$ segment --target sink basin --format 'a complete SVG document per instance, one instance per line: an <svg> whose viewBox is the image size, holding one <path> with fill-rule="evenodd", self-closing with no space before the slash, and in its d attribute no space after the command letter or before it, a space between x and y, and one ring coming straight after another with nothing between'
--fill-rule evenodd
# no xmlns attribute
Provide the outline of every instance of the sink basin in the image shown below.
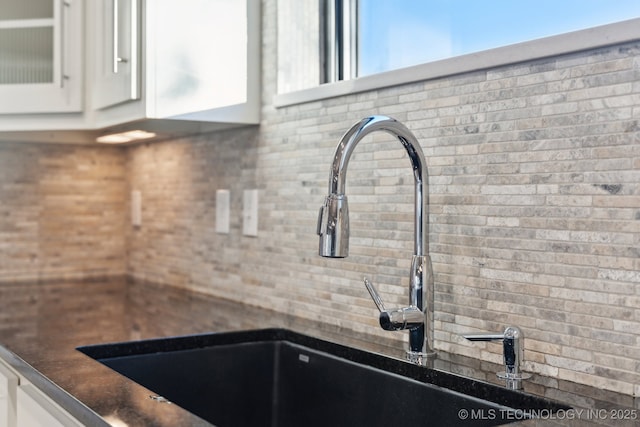
<svg viewBox="0 0 640 427"><path fill-rule="evenodd" d="M440 426L458 425L489 426L504 424L523 417L516 410L556 410L564 407L543 399L435 370L412 365L406 362L324 341L282 329L261 330L212 334L80 347L80 351L165 398L215 425L224 427L263 426L279 427L300 426L386 426L398 424Z"/></svg>

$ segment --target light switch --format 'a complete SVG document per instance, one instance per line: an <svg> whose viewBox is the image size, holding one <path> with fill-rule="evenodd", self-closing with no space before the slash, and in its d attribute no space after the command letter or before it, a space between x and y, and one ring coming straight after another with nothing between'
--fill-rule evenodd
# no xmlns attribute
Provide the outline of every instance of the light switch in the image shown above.
<svg viewBox="0 0 640 427"><path fill-rule="evenodd" d="M138 190L132 190L131 195L131 222L132 226L137 227L141 227L141 192Z"/></svg>
<svg viewBox="0 0 640 427"><path fill-rule="evenodd" d="M217 233L227 234L229 233L230 213L230 194L229 190L222 189L216 191L216 210L215 229Z"/></svg>
<svg viewBox="0 0 640 427"><path fill-rule="evenodd" d="M257 236L258 230L258 189L253 189L251 190L244 190L243 195L243 235L248 236Z"/></svg>

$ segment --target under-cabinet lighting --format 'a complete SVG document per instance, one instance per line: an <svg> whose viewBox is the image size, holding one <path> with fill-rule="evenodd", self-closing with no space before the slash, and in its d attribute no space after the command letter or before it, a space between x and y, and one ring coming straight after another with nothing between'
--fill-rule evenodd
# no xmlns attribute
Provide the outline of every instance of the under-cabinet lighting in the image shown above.
<svg viewBox="0 0 640 427"><path fill-rule="evenodd" d="M137 140L147 139L155 137L156 133L139 130L133 130L125 132L105 135L96 138L96 142L102 143L115 144L125 143Z"/></svg>

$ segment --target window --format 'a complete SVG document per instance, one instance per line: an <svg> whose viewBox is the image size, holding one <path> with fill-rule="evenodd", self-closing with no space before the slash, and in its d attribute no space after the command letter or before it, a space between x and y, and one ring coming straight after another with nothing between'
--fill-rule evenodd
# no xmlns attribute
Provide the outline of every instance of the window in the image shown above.
<svg viewBox="0 0 640 427"><path fill-rule="evenodd" d="M277 92L273 103L279 107L435 78L594 48L640 40L640 1L634 0L447 0L277 0Z"/></svg>
<svg viewBox="0 0 640 427"><path fill-rule="evenodd" d="M640 2L636 0L522 0L488 0L484 1L468 0L322 0L323 6L321 25L325 32L323 54L325 59L322 79L324 83L355 78L434 61L544 37L640 17Z"/></svg>

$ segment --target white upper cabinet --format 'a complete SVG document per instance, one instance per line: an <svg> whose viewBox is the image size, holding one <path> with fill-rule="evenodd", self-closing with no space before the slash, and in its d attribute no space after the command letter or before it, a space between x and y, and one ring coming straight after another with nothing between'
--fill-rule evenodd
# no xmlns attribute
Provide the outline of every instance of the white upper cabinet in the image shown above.
<svg viewBox="0 0 640 427"><path fill-rule="evenodd" d="M170 135L259 123L260 99L260 0L90 0L0 0L0 139L45 140L55 142L59 134L64 139L90 140L101 134L132 129L150 130Z"/></svg>
<svg viewBox="0 0 640 427"><path fill-rule="evenodd" d="M98 56L93 60L94 72L92 104L98 129L136 120L163 119L219 123L259 123L260 0L183 0L178 3L173 0L102 0L91 2L89 18L98 30L93 41L94 51Z"/></svg>
<svg viewBox="0 0 640 427"><path fill-rule="evenodd" d="M0 114L39 113L57 112L62 113L82 111L83 106L83 68L82 29L83 19L82 2L78 0L0 0Z"/></svg>

